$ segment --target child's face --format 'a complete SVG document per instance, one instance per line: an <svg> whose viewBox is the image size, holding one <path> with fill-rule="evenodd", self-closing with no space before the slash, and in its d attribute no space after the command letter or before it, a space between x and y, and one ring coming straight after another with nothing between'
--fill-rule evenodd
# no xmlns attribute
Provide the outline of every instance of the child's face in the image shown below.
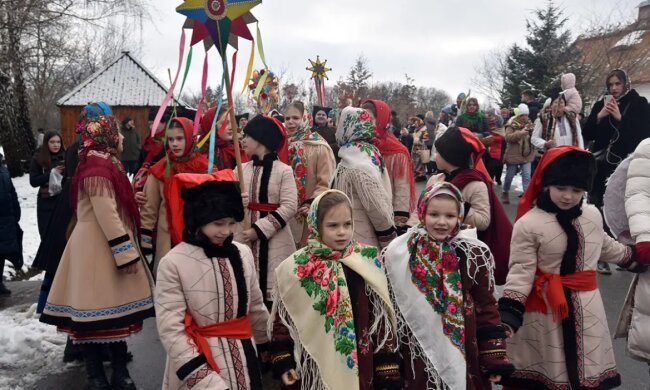
<svg viewBox="0 0 650 390"><path fill-rule="evenodd" d="M293 135L302 123L303 116L299 110L294 107L289 107L285 114L285 128L289 135Z"/></svg>
<svg viewBox="0 0 650 390"><path fill-rule="evenodd" d="M183 129L179 128L169 128L167 134L167 138L168 146L172 153L176 157L182 157L185 151L186 141Z"/></svg>
<svg viewBox="0 0 650 390"><path fill-rule="evenodd" d="M584 197L585 191L579 188L571 186L556 186L552 185L554 186L549 186L549 191L550 197L552 201L556 206L562 210L567 210L572 208L578 205L583 197Z"/></svg>
<svg viewBox="0 0 650 390"><path fill-rule="evenodd" d="M444 241L449 237L457 226L459 221L459 207L457 202L449 196L435 196L429 201L425 217L425 227L430 237L437 241Z"/></svg>
<svg viewBox="0 0 650 390"><path fill-rule="evenodd" d="M325 215L321 224L320 231L322 243L334 250L343 250L351 241L353 234L353 227L351 210L349 205L345 203L340 203L332 208Z"/></svg>
<svg viewBox="0 0 650 390"><path fill-rule="evenodd" d="M224 241L232 234L233 234L236 223L235 219L231 217L227 217L213 221L201 227L201 232L207 237L211 244L218 246L223 245Z"/></svg>
<svg viewBox="0 0 650 390"><path fill-rule="evenodd" d="M222 134L219 135L220 139L226 141L232 141L233 137L233 132L231 128L230 121L228 116L225 116L223 120L217 123L216 126L217 130L223 125L223 121L226 121L226 126Z"/></svg>
<svg viewBox="0 0 650 390"><path fill-rule="evenodd" d="M264 146L254 139L248 136L244 135L242 142L242 146L246 154L251 157L254 156L258 156L259 158L263 158L266 150Z"/></svg>
<svg viewBox="0 0 650 390"><path fill-rule="evenodd" d="M449 173L453 171L456 167L452 165L443 158L440 153L436 153L436 165L439 170L444 171Z"/></svg>

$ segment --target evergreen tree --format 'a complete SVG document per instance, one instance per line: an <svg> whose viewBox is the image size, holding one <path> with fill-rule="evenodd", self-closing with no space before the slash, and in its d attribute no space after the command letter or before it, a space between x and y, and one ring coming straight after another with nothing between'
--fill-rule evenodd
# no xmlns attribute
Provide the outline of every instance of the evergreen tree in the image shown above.
<svg viewBox="0 0 650 390"><path fill-rule="evenodd" d="M356 60L349 73L346 81L355 98L360 99L366 98L365 97L368 87L367 81L372 77L372 73L368 67L367 60L363 55L359 55Z"/></svg>
<svg viewBox="0 0 650 390"><path fill-rule="evenodd" d="M562 11L553 1L549 0L544 8L533 10L534 19L527 19L526 24L527 33L526 38L527 47L521 47L514 45L509 49L506 64L503 87L500 98L504 104L513 106L519 103L521 92L526 89L531 89L544 96L548 96L552 88L559 84L559 79L562 73L574 72L579 79L578 70L566 65L569 61L571 53L570 48L571 38L570 33L565 27L567 20Z"/></svg>

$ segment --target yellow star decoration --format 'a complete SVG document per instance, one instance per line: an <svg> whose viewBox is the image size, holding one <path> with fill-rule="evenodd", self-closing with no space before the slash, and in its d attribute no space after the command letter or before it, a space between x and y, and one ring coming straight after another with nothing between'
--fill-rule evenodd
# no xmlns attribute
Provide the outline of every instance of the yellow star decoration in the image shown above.
<svg viewBox="0 0 650 390"><path fill-rule="evenodd" d="M333 69L326 67L327 59L322 63L318 55L316 61L309 59L307 60L311 63L311 67L305 69L312 72L312 78L316 78L321 80L325 79L329 79L326 74Z"/></svg>

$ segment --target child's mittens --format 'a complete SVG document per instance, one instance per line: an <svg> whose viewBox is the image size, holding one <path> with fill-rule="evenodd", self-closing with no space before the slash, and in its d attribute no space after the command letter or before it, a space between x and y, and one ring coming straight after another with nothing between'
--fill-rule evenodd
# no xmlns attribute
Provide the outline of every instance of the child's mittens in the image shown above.
<svg viewBox="0 0 650 390"><path fill-rule="evenodd" d="M397 353L380 353L382 352L374 354L374 371L375 369L373 384L373 388L376 390L397 390L403 388L404 382L401 373L401 365L402 361L401 356Z"/></svg>

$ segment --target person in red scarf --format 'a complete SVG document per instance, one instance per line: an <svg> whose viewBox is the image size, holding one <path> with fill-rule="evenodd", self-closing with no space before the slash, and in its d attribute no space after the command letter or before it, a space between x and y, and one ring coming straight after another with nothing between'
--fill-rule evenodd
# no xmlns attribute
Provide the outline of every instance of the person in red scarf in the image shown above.
<svg viewBox="0 0 650 390"><path fill-rule="evenodd" d="M173 237L171 233L171 226L176 222L170 220L169 205L178 202L179 191L172 191L172 178L179 173L208 173L208 161L206 157L196 152L193 137L193 123L190 119L177 117L171 120L167 133L167 157L159 161L151 168L151 172L144 187L144 193L146 197L146 202L141 208L142 221L141 244L143 252L147 254L154 252L153 237L154 228L156 228L156 236L155 251L153 263L154 276L156 275L157 267L160 260L170 249L181 241L181 237Z"/></svg>
<svg viewBox="0 0 650 390"><path fill-rule="evenodd" d="M229 117L223 115L228 109L222 109L215 124L216 136L215 140L214 163L219 170L236 168L235 148L233 142L233 131L231 128ZM216 107L212 107L204 114L201 120L201 127L203 136L208 136L213 124L216 113ZM206 141L201 148L201 153L205 155L209 154L209 141ZM240 146L240 157L242 163L249 161L248 157Z"/></svg>
<svg viewBox="0 0 650 390"><path fill-rule="evenodd" d="M384 160L390 181L392 192L392 201L394 213L394 222L399 235L403 233L409 228L407 223L416 206L416 196L413 164L409 151L392 133L390 128L391 122L391 110L387 103L380 100L368 100L362 104L362 108L372 115L375 121L375 136L372 143L378 148Z"/></svg>
<svg viewBox="0 0 650 390"><path fill-rule="evenodd" d="M596 172L596 161L591 153L574 146L560 146L544 152L530 184L520 202L513 234L508 276L499 306L502 321L509 329L507 353L517 369L511 376L503 381L505 390L534 389L610 389L621 385L621 378L616 368L611 339L596 278L597 261L615 263L632 271L644 269L635 260L635 250L616 241L605 233L600 212L594 205L584 203L585 193L591 190Z"/></svg>
<svg viewBox="0 0 650 390"><path fill-rule="evenodd" d="M483 162L482 157L486 149L482 142L472 133L468 129L452 126L440 137L435 142L437 167L447 175L446 179L460 189L465 203L465 216L464 223L476 227L478 231L478 238L487 244L494 256L495 262L495 278L498 285L503 285L508 269L509 250L512 231L512 225L504 209L492 187L493 182Z"/></svg>

